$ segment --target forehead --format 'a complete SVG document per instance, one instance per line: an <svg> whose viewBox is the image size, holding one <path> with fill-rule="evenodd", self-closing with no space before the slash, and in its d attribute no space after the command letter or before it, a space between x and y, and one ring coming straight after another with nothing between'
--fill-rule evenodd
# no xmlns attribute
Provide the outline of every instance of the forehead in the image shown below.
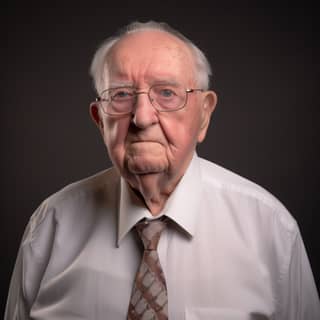
<svg viewBox="0 0 320 320"><path fill-rule="evenodd" d="M126 35L115 44L110 51L107 58L109 71L109 76L119 78L123 77L135 78L143 77L144 79L156 77L157 78L178 78L182 77L187 78L194 78L194 60L193 55L190 49L183 41L168 33L158 30L145 30Z"/></svg>

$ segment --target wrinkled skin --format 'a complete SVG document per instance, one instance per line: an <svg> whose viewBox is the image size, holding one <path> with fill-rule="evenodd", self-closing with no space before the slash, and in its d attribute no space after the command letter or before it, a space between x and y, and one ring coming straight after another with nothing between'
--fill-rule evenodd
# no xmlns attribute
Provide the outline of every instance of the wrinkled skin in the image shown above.
<svg viewBox="0 0 320 320"><path fill-rule="evenodd" d="M113 117L106 115L99 107L98 103L92 103L90 107L91 115L101 132L110 157L113 163L132 188L142 197L147 207L153 215L157 215L163 208L167 199L176 186L186 170L191 160L197 144L204 140L210 120L211 114L215 107L217 98L213 91L189 93L186 107L180 110L172 112L158 112L151 104L146 94L139 95L133 113L128 115ZM145 91L152 85L159 82L177 82L185 88L197 88L195 80L195 68L192 54L189 49L180 39L161 31L148 30L134 33L125 36L114 45L107 58L109 67L108 81L104 89L112 86L123 85L129 85Z"/></svg>

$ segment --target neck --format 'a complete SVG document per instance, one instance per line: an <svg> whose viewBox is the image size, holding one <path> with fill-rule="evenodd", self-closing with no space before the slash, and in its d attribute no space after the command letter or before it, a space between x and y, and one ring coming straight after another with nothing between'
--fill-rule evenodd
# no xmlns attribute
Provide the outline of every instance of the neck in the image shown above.
<svg viewBox="0 0 320 320"><path fill-rule="evenodd" d="M150 212L153 216L157 216L163 209L170 195L173 191L178 183L180 178L168 183L167 179L165 185L161 179L160 179L158 174L147 174L145 175L139 175L136 179L136 184L132 187L135 192L139 198L143 201Z"/></svg>

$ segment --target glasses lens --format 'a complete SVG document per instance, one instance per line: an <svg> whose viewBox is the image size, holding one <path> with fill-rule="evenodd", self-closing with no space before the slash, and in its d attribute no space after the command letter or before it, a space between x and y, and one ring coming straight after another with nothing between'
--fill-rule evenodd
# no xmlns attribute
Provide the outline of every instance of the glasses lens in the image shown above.
<svg viewBox="0 0 320 320"><path fill-rule="evenodd" d="M186 99L186 94L185 90L181 87L172 85L164 85L155 85L150 88L149 96L155 108L156 108L160 111L171 111L176 110L183 107L185 103Z"/></svg>
<svg viewBox="0 0 320 320"><path fill-rule="evenodd" d="M112 88L105 91L101 94L102 106L104 111L109 114L123 114L132 112L132 107L134 103L135 96L134 89L130 87L121 87L119 88Z"/></svg>

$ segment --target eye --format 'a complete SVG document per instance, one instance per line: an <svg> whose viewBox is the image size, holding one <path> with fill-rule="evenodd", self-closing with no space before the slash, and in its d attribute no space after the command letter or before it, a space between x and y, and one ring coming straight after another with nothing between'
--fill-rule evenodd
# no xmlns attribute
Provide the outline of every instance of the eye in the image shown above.
<svg viewBox="0 0 320 320"><path fill-rule="evenodd" d="M169 98L175 95L175 92L172 90L168 88L164 88L160 90L159 93L162 97Z"/></svg>
<svg viewBox="0 0 320 320"><path fill-rule="evenodd" d="M129 88L116 88L111 91L113 92L110 92L111 100L116 101L121 101L131 99L133 96L133 90Z"/></svg>
<svg viewBox="0 0 320 320"><path fill-rule="evenodd" d="M157 99L166 100L174 98L177 96L176 88L172 86L168 85L155 85L152 89L152 93Z"/></svg>

